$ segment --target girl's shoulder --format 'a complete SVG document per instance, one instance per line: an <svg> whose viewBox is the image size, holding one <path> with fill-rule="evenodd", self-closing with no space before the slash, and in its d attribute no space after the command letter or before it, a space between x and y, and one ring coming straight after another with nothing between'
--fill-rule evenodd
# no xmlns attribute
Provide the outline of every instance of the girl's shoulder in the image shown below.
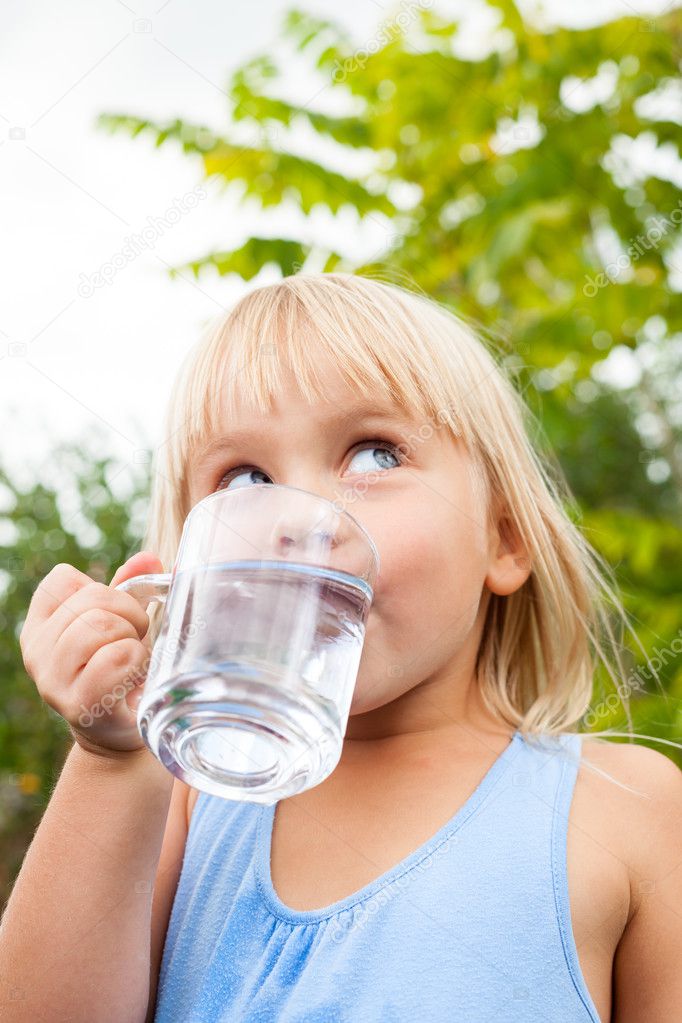
<svg viewBox="0 0 682 1023"><path fill-rule="evenodd" d="M613 851L628 866L635 910L645 887L638 882L661 869L670 855L679 860L682 854L682 772L670 756L635 742L616 742L583 736L582 756L575 795L582 804L611 836Z"/></svg>
<svg viewBox="0 0 682 1023"><path fill-rule="evenodd" d="M584 735L582 743L582 762L597 768L596 773L587 767L585 772L596 780L600 778L614 796L617 790L626 798L636 799L643 809L655 806L656 802L666 798L678 799L682 791L682 771L672 759L664 753L635 742L616 742Z"/></svg>
<svg viewBox="0 0 682 1023"><path fill-rule="evenodd" d="M637 742L613 741L594 737L586 734L582 736L582 759L590 762L613 775L619 782L634 786L637 781L643 783L645 792L648 778L652 781L676 784L682 777L682 771L671 758L664 753Z"/></svg>
<svg viewBox="0 0 682 1023"><path fill-rule="evenodd" d="M630 1018L675 1018L682 992L682 977L677 965L682 936L682 771L668 755L634 742L617 742L583 737L582 758L575 789L577 829L581 829L585 850L592 849L612 875L628 880L629 896L624 928L619 936L614 959L614 994L622 1012ZM592 888L596 903L604 888Z"/></svg>

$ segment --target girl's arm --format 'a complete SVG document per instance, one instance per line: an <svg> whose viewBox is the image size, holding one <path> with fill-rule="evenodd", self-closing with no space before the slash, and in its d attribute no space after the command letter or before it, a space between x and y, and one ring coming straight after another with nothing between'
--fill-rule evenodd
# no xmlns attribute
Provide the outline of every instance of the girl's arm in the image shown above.
<svg viewBox="0 0 682 1023"><path fill-rule="evenodd" d="M145 1023L153 1023L155 1012L159 975L167 929L181 871L189 827L188 802L190 787L175 778L164 839L156 875L156 881L153 896L151 926L151 946L148 1007Z"/></svg>
<svg viewBox="0 0 682 1023"><path fill-rule="evenodd" d="M150 999L150 936L152 932L152 898L167 820L169 833L178 834L178 816L184 821L185 801L171 774L145 748L116 757L90 753L76 743L69 753L51 799L27 853L0 925L0 1003L13 1023L67 1020L71 1023L145 1023ZM172 893L167 876L154 903L158 919L167 918ZM178 848L165 852L166 868L177 859ZM172 820L168 817L172 792L177 810Z"/></svg>
<svg viewBox="0 0 682 1023"><path fill-rule="evenodd" d="M0 926L0 995L13 1022L42 1021L142 1023L152 1009L160 951L186 835L186 791L146 748L136 724L137 703L150 658L149 618L132 595L116 590L115 584L139 573L164 568L151 552L139 552L120 567L108 587L66 563L57 564L35 589L19 639L26 669L43 699L67 721L77 743L69 752L58 783L24 861ZM118 686L123 691L112 700Z"/></svg>
<svg viewBox="0 0 682 1023"><path fill-rule="evenodd" d="M648 798L628 795L626 805L630 809L622 823L629 836L628 841L632 897L630 916L618 946L614 962L613 1006L612 1023L669 1023L682 1017L682 772L667 756L646 747L624 745L621 763L626 766L618 779L645 793Z"/></svg>

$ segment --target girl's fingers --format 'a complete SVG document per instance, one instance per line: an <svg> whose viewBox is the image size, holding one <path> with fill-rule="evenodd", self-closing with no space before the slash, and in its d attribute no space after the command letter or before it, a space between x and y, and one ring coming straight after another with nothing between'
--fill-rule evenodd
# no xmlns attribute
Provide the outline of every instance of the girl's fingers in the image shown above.
<svg viewBox="0 0 682 1023"><path fill-rule="evenodd" d="M75 737L106 749L137 750L142 743L136 720L137 691L146 678L151 659L151 643L147 638L150 620L144 608L131 594L96 581L66 563L57 566L43 579L34 592L19 639L24 663L44 701L67 721ZM139 552L114 575L115 582L163 568L160 561L148 552Z"/></svg>
<svg viewBox="0 0 682 1023"><path fill-rule="evenodd" d="M129 558L123 565L118 568L109 585L115 586L128 579L139 575L164 572L163 564L157 556L151 552L147 551L140 551Z"/></svg>
<svg viewBox="0 0 682 1023"><path fill-rule="evenodd" d="M139 639L138 633L130 621L108 610L98 607L86 610L66 627L55 644L53 656L53 679L56 684L72 684L75 679L98 649L105 644L126 638Z"/></svg>
<svg viewBox="0 0 682 1023"><path fill-rule="evenodd" d="M29 633L48 619L63 602L71 597L80 589L94 580L68 563L59 563L40 582L34 591L29 606L22 632Z"/></svg>
<svg viewBox="0 0 682 1023"><path fill-rule="evenodd" d="M107 644L96 651L88 663L76 678L69 697L69 711L81 718L82 727L91 727L94 721L101 721L108 734L120 726L129 729L131 724L131 712L125 696L143 683L148 665L148 651L138 639L124 638Z"/></svg>
<svg viewBox="0 0 682 1023"><path fill-rule="evenodd" d="M93 632L93 639L99 638L105 640L108 627L109 616L102 616L101 621L95 613L99 609L122 617L131 623L140 639L146 634L149 624L148 616L136 599L129 594L113 589L105 584L90 580L89 584L79 589L68 599L56 609L40 630L39 639L40 646L45 649L53 648L68 627L87 611L92 612L86 620L87 627Z"/></svg>

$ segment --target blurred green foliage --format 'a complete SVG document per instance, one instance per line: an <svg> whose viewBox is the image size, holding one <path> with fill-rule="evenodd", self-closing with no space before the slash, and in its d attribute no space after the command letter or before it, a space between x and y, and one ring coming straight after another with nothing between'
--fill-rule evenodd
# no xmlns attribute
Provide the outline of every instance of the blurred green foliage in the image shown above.
<svg viewBox="0 0 682 1023"><path fill-rule="evenodd" d="M149 502L149 479L147 470L109 457L96 458L79 446L66 444L50 453L50 474L58 484L35 483L21 488L4 467L0 466L0 661L2 696L0 706L0 908L4 903L31 837L47 803L73 739L63 719L41 699L35 685L24 669L18 639L34 590L57 563L68 562L97 581L108 583L118 567L140 548L140 537L131 526Z"/></svg>
<svg viewBox="0 0 682 1023"><path fill-rule="evenodd" d="M125 113L102 113L99 124L183 148L208 178L239 196L254 211L252 236L173 268L171 274L236 274L248 281L273 264L284 276L305 269L340 269L410 281L480 326L517 382L538 421L536 444L555 454L574 494L585 535L613 566L648 660L631 651L633 669L648 691L630 694L634 731L679 742L682 729L682 531L682 360L679 198L669 166L678 159L679 103L650 99L676 91L682 20L676 9L658 18L633 16L581 31L523 24L513 3L495 0L498 24L488 53L473 57L460 53L461 26L417 5L399 5L360 46L337 25L300 11L289 12L280 37L292 52L259 55L232 73L228 88L231 122L225 133L177 119L161 124ZM124 499L110 489L113 462L82 459L72 451L58 454L81 494L81 514L96 530L92 543L79 540L58 506L58 494L42 485L20 492L4 472L0 479L12 496L1 515L14 533L0 548L2 563L2 658L4 696L0 720L0 829L10 848L0 885L7 886L47 800L68 744L66 727L41 701L22 667L17 638L34 587L57 561L66 561L106 582L140 543L130 528L130 501L144 501L148 483L142 478ZM595 713L585 729L626 728L621 706L603 702L611 688L599 677L595 682ZM257 229L281 209L299 213L299 237L282 237ZM307 70L311 90L293 103L287 75L296 62ZM360 259L341 242L374 234L375 242ZM648 676L649 660L658 671L664 697ZM237 141L237 129L251 128L253 145ZM301 155L300 132L313 144ZM659 747L682 765L678 750Z"/></svg>

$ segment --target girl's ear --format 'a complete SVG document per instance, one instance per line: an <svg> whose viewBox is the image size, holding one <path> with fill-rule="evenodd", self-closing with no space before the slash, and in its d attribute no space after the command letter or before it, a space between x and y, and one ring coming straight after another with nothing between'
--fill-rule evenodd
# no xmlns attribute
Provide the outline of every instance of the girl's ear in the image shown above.
<svg viewBox="0 0 682 1023"><path fill-rule="evenodd" d="M501 595L508 595L516 591L526 581L531 571L531 564L527 549L521 539L518 529L509 515L501 512L490 534L490 554L488 572L484 582L492 592Z"/></svg>

